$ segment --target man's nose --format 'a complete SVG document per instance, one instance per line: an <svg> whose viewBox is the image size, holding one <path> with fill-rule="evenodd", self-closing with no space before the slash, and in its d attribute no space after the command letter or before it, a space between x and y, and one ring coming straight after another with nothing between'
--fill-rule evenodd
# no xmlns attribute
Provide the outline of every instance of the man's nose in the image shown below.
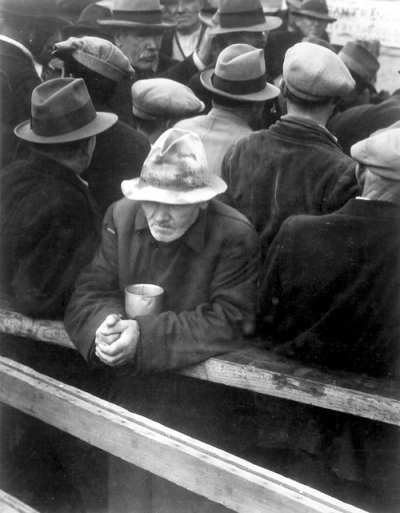
<svg viewBox="0 0 400 513"><path fill-rule="evenodd" d="M179 0L178 7L178 12L183 12L185 9L185 1L183 0Z"/></svg>
<svg viewBox="0 0 400 513"><path fill-rule="evenodd" d="M170 220L170 214L168 206L163 204L160 204L156 207L153 218L157 223L164 223Z"/></svg>
<svg viewBox="0 0 400 513"><path fill-rule="evenodd" d="M152 36L150 36L146 38L145 45L146 49L157 49L157 46L156 37Z"/></svg>

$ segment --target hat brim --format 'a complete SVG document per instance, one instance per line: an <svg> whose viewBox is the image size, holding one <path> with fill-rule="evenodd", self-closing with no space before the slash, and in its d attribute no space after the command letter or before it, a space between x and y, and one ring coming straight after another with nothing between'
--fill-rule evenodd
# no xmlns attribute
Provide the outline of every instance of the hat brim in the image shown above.
<svg viewBox="0 0 400 513"><path fill-rule="evenodd" d="M119 27L132 27L154 29L160 29L173 28L176 26L176 22L172 20L165 20L161 23L157 24L148 24L142 23L123 20L110 19L104 20L98 19L97 22L99 25Z"/></svg>
<svg viewBox="0 0 400 513"><path fill-rule="evenodd" d="M282 19L276 16L266 16L266 21L260 24L249 26L232 27L226 28L220 26L220 24L216 24L210 17L204 14L205 15L199 15L204 24L208 25L208 34L213 35L236 32L261 32L274 30L282 25ZM218 13L214 17L218 17Z"/></svg>
<svg viewBox="0 0 400 513"><path fill-rule="evenodd" d="M236 100L253 102L251 101L263 101L275 98L280 94L280 89L274 85L267 82L266 86L262 90L255 93L244 95L234 95L220 90L214 87L212 83L212 76L216 69L209 69L202 72L200 76L200 80L203 86L208 90L218 95Z"/></svg>
<svg viewBox="0 0 400 513"><path fill-rule="evenodd" d="M321 20L326 21L329 23L337 21L337 18L332 17L321 13L317 13L313 11L305 10L299 11L301 10L292 10L293 14L301 16L305 16L318 19Z"/></svg>
<svg viewBox="0 0 400 513"><path fill-rule="evenodd" d="M227 187L226 183L219 176L213 175L210 178L210 184L204 187L187 190L183 190L176 188L163 188L150 185L144 182L139 178L122 181L121 188L124 196L131 200L142 201L149 201L168 204L177 205L195 204L210 200L216 196L226 191Z"/></svg>
<svg viewBox="0 0 400 513"><path fill-rule="evenodd" d="M79 129L63 134L55 136L46 137L38 135L31 129L31 124L30 119L19 124L14 130L16 136L26 141L35 143L46 144L66 143L84 139L91 137L106 130L116 123L118 119L117 115L112 113L98 112L96 118L90 123Z"/></svg>

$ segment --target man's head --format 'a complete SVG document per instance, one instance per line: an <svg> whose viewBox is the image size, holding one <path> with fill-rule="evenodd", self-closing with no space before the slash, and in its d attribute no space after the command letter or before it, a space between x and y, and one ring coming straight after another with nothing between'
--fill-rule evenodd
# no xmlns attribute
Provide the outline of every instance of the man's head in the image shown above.
<svg viewBox="0 0 400 513"><path fill-rule="evenodd" d="M181 119L185 119L193 116L203 111L205 106L204 103L197 98L191 89L184 85L168 79L162 78L155 78L153 79L139 80L134 83L131 89L133 113L137 122L137 129L146 135L151 143L154 143L157 138L168 128Z"/></svg>
<svg viewBox="0 0 400 513"><path fill-rule="evenodd" d="M113 125L117 120L117 116L114 114L95 111L83 79L61 78L44 82L33 90L31 104L31 119L19 124L14 131L18 137L30 143L34 143L33 147L42 153L47 151L49 157L62 162L68 167L78 173L88 166L94 149L95 136Z"/></svg>
<svg viewBox="0 0 400 513"><path fill-rule="evenodd" d="M325 0L304 0L297 9L292 9L293 22L304 37L313 36L320 38L324 35L328 24L336 21L336 18L329 15L328 8Z"/></svg>
<svg viewBox="0 0 400 513"><path fill-rule="evenodd" d="M320 106L332 110L334 105L340 98L353 90L355 83L343 61L332 51L322 46L306 42L302 42L295 45L286 52L283 67L283 79L281 85L282 93L289 99L288 106L291 102L300 108L316 107Z"/></svg>
<svg viewBox="0 0 400 513"><path fill-rule="evenodd" d="M172 28L177 24L172 20L167 20L163 19L159 0L114 0L114 4L111 19L104 20L98 20L99 25L111 27L113 31L115 43L128 58L132 67L136 70L150 71L155 72L158 66L162 36L165 28Z"/></svg>
<svg viewBox="0 0 400 513"><path fill-rule="evenodd" d="M389 128L388 130L384 130L379 133L357 143L351 147L351 156L358 164L356 173L359 182L363 187L363 196L372 199L395 202L400 205L400 128Z"/></svg>
<svg viewBox="0 0 400 513"><path fill-rule="evenodd" d="M64 73L66 77L70 76L74 78L83 78L91 96L94 101L106 101L114 92L118 84L126 77L133 75L134 71L129 62L128 58L111 42L101 38L88 36L80 38L72 37L65 41L56 44L54 48L53 56L64 62Z"/></svg>
<svg viewBox="0 0 400 513"><path fill-rule="evenodd" d="M173 128L163 133L153 146L143 166L140 178L121 182L122 192L128 199L140 201L147 219L151 233L156 240L163 242L171 242L181 237L196 220L201 209L206 208L208 201L226 190L226 184L222 179L210 172L204 147L198 135L192 132Z"/></svg>
<svg viewBox="0 0 400 513"><path fill-rule="evenodd" d="M282 20L278 17L265 15L260 0L248 0L244 2L241 0L221 0L219 8L213 16L207 15L200 15L200 18L210 27L209 30L210 35L214 36L212 41L214 58L216 59L221 51L231 44L247 44L263 50L266 43L268 31L278 28L282 24Z"/></svg>
<svg viewBox="0 0 400 513"><path fill-rule="evenodd" d="M201 74L200 79L203 86L213 93L213 101L216 105L223 106L239 113L246 109L256 117L261 114L265 101L275 98L279 95L279 89L266 81L264 51L242 43L230 46L221 52L217 60L215 68L206 70ZM249 123L257 119L247 119Z"/></svg>
<svg viewBox="0 0 400 513"><path fill-rule="evenodd" d="M370 102L371 92L376 93L374 82L377 73L380 67L380 63L368 49L360 43L356 41L348 41L338 54L348 68L352 76L356 83L356 86L352 93L343 98L340 105L342 110L355 106Z"/></svg>
<svg viewBox="0 0 400 513"><path fill-rule="evenodd" d="M175 29L182 34L190 34L197 30L200 25L200 21L199 14L204 4L204 0L162 0L162 3L165 8L166 12L170 18L175 20L177 24Z"/></svg>

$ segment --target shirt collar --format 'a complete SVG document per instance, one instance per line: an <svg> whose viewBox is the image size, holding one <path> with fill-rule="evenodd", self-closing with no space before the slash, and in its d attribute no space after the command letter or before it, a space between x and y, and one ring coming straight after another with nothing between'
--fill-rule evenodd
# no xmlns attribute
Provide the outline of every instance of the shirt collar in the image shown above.
<svg viewBox="0 0 400 513"><path fill-rule="evenodd" d="M4 41L17 47L27 56L29 57L32 62L33 66L35 63L32 53L23 45L19 42L6 36L2 35L0 35L0 40Z"/></svg>
<svg viewBox="0 0 400 513"><path fill-rule="evenodd" d="M205 237L208 207L204 210L200 209L198 218L180 238L179 241L183 242L197 253L201 252L205 243ZM143 209L139 207L135 220L135 230L138 231L148 230L150 232L146 218Z"/></svg>

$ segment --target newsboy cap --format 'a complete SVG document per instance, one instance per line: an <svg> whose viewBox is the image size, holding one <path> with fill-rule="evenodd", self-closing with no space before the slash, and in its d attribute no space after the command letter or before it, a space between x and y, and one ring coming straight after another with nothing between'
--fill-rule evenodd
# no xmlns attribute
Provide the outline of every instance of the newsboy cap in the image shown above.
<svg viewBox="0 0 400 513"><path fill-rule="evenodd" d="M351 155L353 159L362 164L366 165L371 172L377 175L393 180L400 181L400 128L393 128L372 136L357 143L351 147Z"/></svg>
<svg viewBox="0 0 400 513"><path fill-rule="evenodd" d="M190 88L173 80L162 78L149 79L136 81L132 86L131 90L132 100L132 109L134 114L140 118L150 120L155 120L163 118L179 118L190 117L203 111L205 107L204 103L198 99Z"/></svg>
<svg viewBox="0 0 400 513"><path fill-rule="evenodd" d="M355 86L355 82L343 61L332 51L322 46L306 42L302 42L296 44L286 52L283 67L283 75L287 88L297 97L311 101L320 101L329 98L344 96L352 91Z"/></svg>
<svg viewBox="0 0 400 513"><path fill-rule="evenodd" d="M72 58L87 68L116 82L120 82L125 78L135 73L127 57L123 54L121 50L112 43L102 38L85 36L81 38L72 37L67 40L54 45L55 50L52 55L64 61Z"/></svg>

